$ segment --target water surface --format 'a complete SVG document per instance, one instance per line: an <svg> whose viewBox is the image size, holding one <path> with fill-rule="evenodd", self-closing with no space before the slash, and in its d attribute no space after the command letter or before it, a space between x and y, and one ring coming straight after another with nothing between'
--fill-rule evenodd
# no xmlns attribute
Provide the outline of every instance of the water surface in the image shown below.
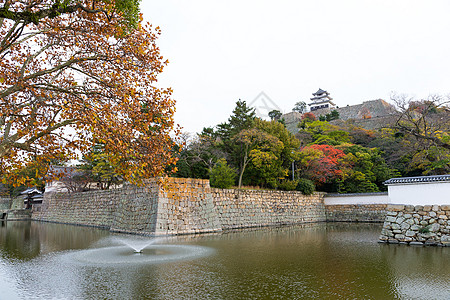
<svg viewBox="0 0 450 300"><path fill-rule="evenodd" d="M242 230L219 234L173 237L156 240L145 238L114 234L99 229L37 222L2 222L0 229L0 299L450 299L450 248L377 244L381 228L380 224L358 224L336 223ZM144 248L140 254L126 244L136 244Z"/></svg>

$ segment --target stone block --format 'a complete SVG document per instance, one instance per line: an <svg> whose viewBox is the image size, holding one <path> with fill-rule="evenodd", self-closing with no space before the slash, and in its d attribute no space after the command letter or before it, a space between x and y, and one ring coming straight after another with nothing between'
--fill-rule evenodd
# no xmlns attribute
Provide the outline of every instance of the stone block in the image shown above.
<svg viewBox="0 0 450 300"><path fill-rule="evenodd" d="M426 205L423 207L423 211L426 212L427 212L431 211L432 207L431 205Z"/></svg>
<svg viewBox="0 0 450 300"><path fill-rule="evenodd" d="M399 230L400 229L400 225L396 223L392 223L390 227L391 227L391 229L395 230Z"/></svg>
<svg viewBox="0 0 450 300"><path fill-rule="evenodd" d="M417 231L422 227L416 224L414 225L412 225L410 229L414 231Z"/></svg>
<svg viewBox="0 0 450 300"><path fill-rule="evenodd" d="M429 225L428 224L428 221L424 220L420 222L420 225L425 226Z"/></svg>
<svg viewBox="0 0 450 300"><path fill-rule="evenodd" d="M401 230L404 231L410 228L410 224L409 224L405 222L403 222L400 226Z"/></svg>
<svg viewBox="0 0 450 300"><path fill-rule="evenodd" d="M407 221L406 219L404 223L411 225L413 225L415 223L414 219L407 219Z"/></svg>
<svg viewBox="0 0 450 300"><path fill-rule="evenodd" d="M423 246L423 243L421 242L415 241L411 241L409 244L409 245L414 246Z"/></svg>
<svg viewBox="0 0 450 300"><path fill-rule="evenodd" d="M450 235L442 235L441 238L441 243L445 245L450 245Z"/></svg>
<svg viewBox="0 0 450 300"><path fill-rule="evenodd" d="M406 220L402 217L398 217L395 222L395 223L400 224L404 222L402 221Z"/></svg>
<svg viewBox="0 0 450 300"><path fill-rule="evenodd" d="M436 223L432 224L429 230L431 231L429 232L435 232L439 231L440 227L440 224Z"/></svg>
<svg viewBox="0 0 450 300"><path fill-rule="evenodd" d="M446 211L450 211L450 205L441 205L441 210Z"/></svg>
<svg viewBox="0 0 450 300"><path fill-rule="evenodd" d="M422 211L423 210L423 206L421 205L416 205L414 208L415 211Z"/></svg>
<svg viewBox="0 0 450 300"><path fill-rule="evenodd" d="M409 231L406 231L405 235L408 237L412 237L415 236L416 232L411 230L407 230Z"/></svg>
<svg viewBox="0 0 450 300"><path fill-rule="evenodd" d="M398 212L403 211L405 207L405 205L388 204L386 209L389 211L393 211Z"/></svg>
<svg viewBox="0 0 450 300"><path fill-rule="evenodd" d="M410 212L414 211L414 209L415 209L413 205L406 205L405 207L405 211Z"/></svg>

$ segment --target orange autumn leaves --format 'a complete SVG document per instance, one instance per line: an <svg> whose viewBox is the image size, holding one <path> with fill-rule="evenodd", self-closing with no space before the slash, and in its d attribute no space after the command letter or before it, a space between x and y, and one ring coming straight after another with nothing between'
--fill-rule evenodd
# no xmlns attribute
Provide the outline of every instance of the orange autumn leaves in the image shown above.
<svg viewBox="0 0 450 300"><path fill-rule="evenodd" d="M116 10L107 16L102 13L89 13L79 10L73 13L62 15L52 19L42 19L37 25L3 20L0 31L0 137L0 163L3 182L27 183L28 178L20 178L19 173L21 169L32 164L37 170L37 177L44 176L48 165L74 158L88 151L94 143L103 143L109 160L117 166L116 172L130 182L139 183L145 178L162 175L166 166L175 162L171 152L174 142L170 134L178 135L173 119L175 101L171 97L172 90L156 87L157 77L163 70L167 62L161 55L155 42L161 30L140 22L135 30L125 33L122 26L123 18ZM98 2L99 7L108 3Z"/></svg>
<svg viewBox="0 0 450 300"><path fill-rule="evenodd" d="M299 162L302 167L303 174L320 185L337 179L341 179L344 175L343 171L345 163L344 161L345 153L341 150L329 145L319 145L315 144L303 148L300 154Z"/></svg>

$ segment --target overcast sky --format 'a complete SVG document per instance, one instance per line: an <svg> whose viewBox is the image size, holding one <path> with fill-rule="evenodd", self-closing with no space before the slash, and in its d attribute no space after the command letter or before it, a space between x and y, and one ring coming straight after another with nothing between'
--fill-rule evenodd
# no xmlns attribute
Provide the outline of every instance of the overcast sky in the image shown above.
<svg viewBox="0 0 450 300"><path fill-rule="evenodd" d="M188 132L199 132L203 127L210 126L226 121L239 99L252 103L262 91L274 102L270 106L277 107L284 113L291 111L297 101L309 102L312 93L321 88L329 92L338 106L352 105L379 98L389 100L392 92L405 93L419 97L425 97L432 93L448 94L450 90L450 1L378 0L343 0L273 1L155 0L142 0L141 7L145 20L162 29L162 34L158 42L163 56L171 62L159 79L160 86L173 88L177 106L175 120ZM262 105L260 99L253 104Z"/></svg>

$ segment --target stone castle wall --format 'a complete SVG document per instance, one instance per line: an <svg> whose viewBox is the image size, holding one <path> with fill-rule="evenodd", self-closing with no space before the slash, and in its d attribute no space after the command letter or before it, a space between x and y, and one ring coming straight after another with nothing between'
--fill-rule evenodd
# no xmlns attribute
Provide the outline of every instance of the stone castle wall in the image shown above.
<svg viewBox="0 0 450 300"><path fill-rule="evenodd" d="M387 212L386 208L388 204L344 204L342 205L326 205L326 217L327 221L332 222L384 222Z"/></svg>
<svg viewBox="0 0 450 300"><path fill-rule="evenodd" d="M311 196L305 196L298 192L271 191L257 190L232 190L210 189L209 180L169 178L160 185L155 181L151 181L144 187L138 187L129 185L119 189L104 191L93 191L81 193L45 193L43 203L38 211L33 211L33 220L47 221L109 228L111 231L144 234L162 235L213 232L226 229L326 221L323 194L319 193Z"/></svg>
<svg viewBox="0 0 450 300"><path fill-rule="evenodd" d="M44 194L43 202L39 210L33 210L32 218L36 220L93 226L106 227L110 227L114 218L114 213L117 209L118 205L121 201L121 198L126 198L126 195L131 193L132 191L125 189L119 192L117 191L93 191L82 193L61 193L53 192Z"/></svg>
<svg viewBox="0 0 450 300"><path fill-rule="evenodd" d="M361 104L337 108L341 120L357 119L372 118L382 117L394 114L396 111L394 106L381 99L376 100L365 101Z"/></svg>
<svg viewBox="0 0 450 300"><path fill-rule="evenodd" d="M227 229L289 224L326 221L325 212L325 207L323 203L323 193L317 193L308 197L299 192L256 190L218 189L211 189L214 205L223 229Z"/></svg>
<svg viewBox="0 0 450 300"><path fill-rule="evenodd" d="M11 207L12 199L9 197L0 197L0 210L4 210L12 208Z"/></svg>
<svg viewBox="0 0 450 300"><path fill-rule="evenodd" d="M208 180L175 178L167 178L159 192L158 208L156 224L154 233L158 235L175 234L187 234L220 231L222 228L218 216L215 209Z"/></svg>
<svg viewBox="0 0 450 300"><path fill-rule="evenodd" d="M419 205L387 205L387 214L380 237L380 242L391 243L398 244L398 243L414 245L433 245L450 246L450 205L427 205L423 206Z"/></svg>

